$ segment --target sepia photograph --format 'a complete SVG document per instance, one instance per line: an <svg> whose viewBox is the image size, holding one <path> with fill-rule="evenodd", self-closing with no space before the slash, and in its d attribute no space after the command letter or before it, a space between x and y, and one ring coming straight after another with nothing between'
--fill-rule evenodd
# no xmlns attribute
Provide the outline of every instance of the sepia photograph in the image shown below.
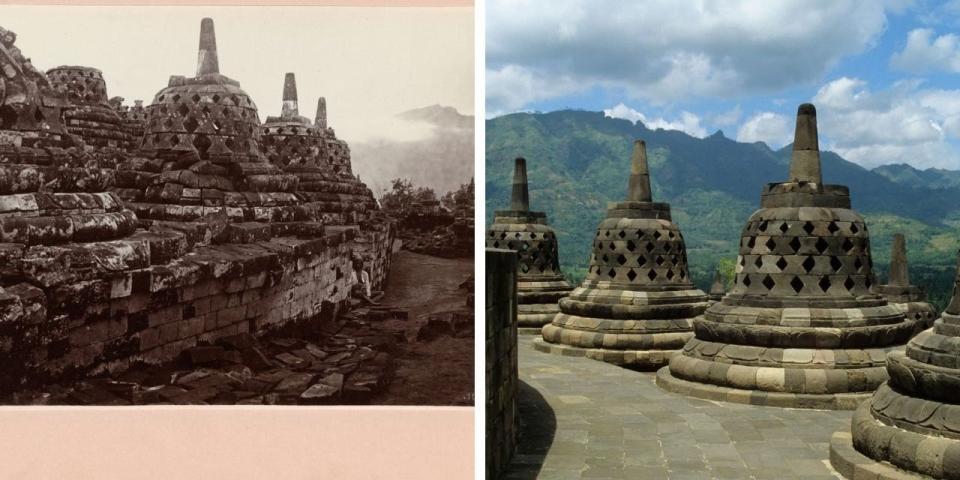
<svg viewBox="0 0 960 480"><path fill-rule="evenodd" d="M5 6L0 7L0 403L11 405L474 405L474 239L473 15L471 9L304 7Z"/></svg>

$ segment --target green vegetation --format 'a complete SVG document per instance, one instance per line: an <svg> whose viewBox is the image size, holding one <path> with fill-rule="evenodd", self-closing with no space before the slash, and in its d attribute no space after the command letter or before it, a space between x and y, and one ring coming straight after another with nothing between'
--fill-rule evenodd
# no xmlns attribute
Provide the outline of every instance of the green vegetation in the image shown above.
<svg viewBox="0 0 960 480"><path fill-rule="evenodd" d="M513 114L486 121L486 223L490 225L494 210L508 208L514 157L526 157L532 209L546 212L560 242L560 258L565 274L576 283L586 275L595 228L605 213L607 202L623 199L626 190L633 139L646 139L655 201L671 202L674 221L680 225L685 238L692 277L699 288L708 289L718 264L729 288L741 230L750 214L758 208L761 185L786 178L791 146L775 152L762 143L745 144L730 140L720 132L701 140L677 131L651 130L638 123L604 117L602 112L562 111L541 114ZM898 175L870 171L826 151L822 156L825 181L850 187L854 208L864 215L871 232L873 259L880 279L886 276L892 233L901 232L906 235L912 282L927 289L934 303L944 306L952 288L956 252L960 245L960 187L945 179L928 185L923 179L960 176L960 172L933 176L930 170L909 172L909 166L898 166Z"/></svg>

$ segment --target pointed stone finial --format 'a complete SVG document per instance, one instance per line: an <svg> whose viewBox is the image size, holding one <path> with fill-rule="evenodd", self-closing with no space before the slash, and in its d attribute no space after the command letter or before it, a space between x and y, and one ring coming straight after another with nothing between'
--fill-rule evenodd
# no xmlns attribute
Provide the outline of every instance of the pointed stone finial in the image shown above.
<svg viewBox="0 0 960 480"><path fill-rule="evenodd" d="M525 157L517 157L515 160L515 167L513 179L513 186L511 202L511 210L524 212L529 211L529 203L528 186Z"/></svg>
<svg viewBox="0 0 960 480"><path fill-rule="evenodd" d="M890 261L890 265L888 283L889 285L906 287L910 285L905 243L904 235L899 233L894 235Z"/></svg>
<svg viewBox="0 0 960 480"><path fill-rule="evenodd" d="M319 97L318 102L315 120L315 124L318 128L323 129L327 129L327 121L326 102L324 97Z"/></svg>
<svg viewBox="0 0 960 480"><path fill-rule="evenodd" d="M819 153L816 110L813 104L806 103L799 106L797 115L792 155L790 166L790 182L806 182L822 184L821 165Z"/></svg>
<svg viewBox="0 0 960 480"><path fill-rule="evenodd" d="M649 171L646 152L645 142L637 139L634 143L634 147L631 160L631 171L629 180L627 200L629 201L648 202L652 201L652 196L649 175Z"/></svg>
<svg viewBox="0 0 960 480"><path fill-rule="evenodd" d="M944 312L953 315L960 315L960 251L958 251L957 262L957 271L954 282L954 285L951 298L949 305L945 308Z"/></svg>
<svg viewBox="0 0 960 480"><path fill-rule="evenodd" d="M214 24L212 18L203 18L201 22L201 28L199 46L197 69L197 77L208 74L215 74L219 73L219 69Z"/></svg>
<svg viewBox="0 0 960 480"><path fill-rule="evenodd" d="M281 118L294 118L299 117L297 91L296 82L294 73L290 72L291 73L286 73L283 88L283 102L281 114Z"/></svg>
<svg viewBox="0 0 960 480"><path fill-rule="evenodd" d="M716 268L713 282L709 291L709 295L713 297L719 296L722 297L725 293L725 288L722 281L720 270Z"/></svg>

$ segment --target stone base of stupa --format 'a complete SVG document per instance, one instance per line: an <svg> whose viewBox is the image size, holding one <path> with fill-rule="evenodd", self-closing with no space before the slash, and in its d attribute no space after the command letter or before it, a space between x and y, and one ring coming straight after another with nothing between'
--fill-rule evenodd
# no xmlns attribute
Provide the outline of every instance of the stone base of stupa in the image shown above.
<svg viewBox="0 0 960 480"><path fill-rule="evenodd" d="M572 289L561 274L549 277L530 279L518 278L517 313L518 334L528 334L540 335L543 326L549 323L560 311L558 303L560 299L568 295Z"/></svg>
<svg viewBox="0 0 960 480"><path fill-rule="evenodd" d="M541 352L566 356L583 357L609 363L633 370L644 371L653 371L667 364L672 356L679 352L679 350L618 350L599 348L587 348L551 343L537 337L533 342L533 348Z"/></svg>
<svg viewBox="0 0 960 480"><path fill-rule="evenodd" d="M830 460L834 469L846 478L853 479L865 478L883 480L927 479L932 478L955 479L960 477L960 440L928 435L885 424L871 415L873 399L862 403L857 409L852 420L853 432L834 432L830 444ZM872 458L859 451L855 444L860 444L862 449L882 460ZM900 468L908 466L911 470ZM881 389L888 388L885 384Z"/></svg>
<svg viewBox="0 0 960 480"><path fill-rule="evenodd" d="M670 367L663 367L656 372L656 384L664 390L682 395L709 400L763 406L833 410L853 410L861 403L871 397L871 392L821 394L797 393L740 389L689 381L675 377L670 372ZM718 369L716 375L726 374ZM674 358L682 357L678 355Z"/></svg>

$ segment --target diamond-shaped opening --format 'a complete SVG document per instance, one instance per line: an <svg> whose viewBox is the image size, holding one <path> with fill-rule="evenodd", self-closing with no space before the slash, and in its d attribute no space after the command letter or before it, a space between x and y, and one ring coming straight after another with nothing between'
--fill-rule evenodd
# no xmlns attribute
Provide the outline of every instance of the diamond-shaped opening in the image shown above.
<svg viewBox="0 0 960 480"><path fill-rule="evenodd" d="M499 241L494 241L493 246L493 248L499 248L500 244L499 245Z"/></svg>
<svg viewBox="0 0 960 480"><path fill-rule="evenodd" d="M828 226L828 231L832 234L836 233L841 228L833 221L831 221Z"/></svg>
<svg viewBox="0 0 960 480"><path fill-rule="evenodd" d="M757 256L756 260L755 260L754 264L758 269L761 268L762 268L763 263L762 256Z"/></svg>
<svg viewBox="0 0 960 480"><path fill-rule="evenodd" d="M191 98L191 100L195 103L199 102L201 98L198 94L194 94Z"/></svg>
<svg viewBox="0 0 960 480"><path fill-rule="evenodd" d="M855 234L859 232L859 228L858 228L856 223L854 222L852 222L850 228L851 233Z"/></svg>
<svg viewBox="0 0 960 480"><path fill-rule="evenodd" d="M814 268L816 263L813 257L811 256L807 256L805 260L803 261L802 266L804 269L806 273L810 273L810 271Z"/></svg>
<svg viewBox="0 0 960 480"><path fill-rule="evenodd" d="M794 253L798 252L801 246L801 243L798 237L793 237L789 243L788 242L788 246L790 246Z"/></svg>
<svg viewBox="0 0 960 480"><path fill-rule="evenodd" d="M664 244L664 251L668 253L672 250L673 246L669 243L665 243L667 244Z"/></svg>
<svg viewBox="0 0 960 480"><path fill-rule="evenodd" d="M517 232L514 234L514 238L519 239L521 238L521 233Z"/></svg>
<svg viewBox="0 0 960 480"><path fill-rule="evenodd" d="M669 231L668 234L668 238L672 239L676 236L673 231Z"/></svg>
<svg viewBox="0 0 960 480"><path fill-rule="evenodd" d="M180 106L177 110L180 116L186 116L189 112L189 108L185 105L180 105Z"/></svg>
<svg viewBox="0 0 960 480"><path fill-rule="evenodd" d="M605 253L602 258L603 263L609 263L609 258Z"/></svg>
<svg viewBox="0 0 960 480"><path fill-rule="evenodd" d="M822 237L817 240L815 247L820 254L821 252L821 254L825 252L829 246L829 243Z"/></svg>
<svg viewBox="0 0 960 480"><path fill-rule="evenodd" d="M781 256L776 263L777 268L782 271L783 270L787 267L788 263L783 256Z"/></svg>
<svg viewBox="0 0 960 480"><path fill-rule="evenodd" d="M655 248L655 244L654 246L653 242L647 242L645 248L648 252L652 252Z"/></svg>
<svg viewBox="0 0 960 480"><path fill-rule="evenodd" d="M679 275L680 279L683 280L686 278L686 271L682 269L681 268Z"/></svg>
<svg viewBox="0 0 960 480"><path fill-rule="evenodd" d="M656 279L658 275L656 271L652 269L651 269L647 275L648 277L651 281Z"/></svg>
<svg viewBox="0 0 960 480"><path fill-rule="evenodd" d="M863 265L863 263L860 257L856 257L854 262L854 266L855 268L858 272L862 269Z"/></svg>
<svg viewBox="0 0 960 480"><path fill-rule="evenodd" d="M854 288L855 284L854 280L850 277L847 277L844 283L844 286L848 291Z"/></svg>
<svg viewBox="0 0 960 480"><path fill-rule="evenodd" d="M611 242L608 244L608 248L611 250L615 251L616 249L615 243Z"/></svg>
<svg viewBox="0 0 960 480"><path fill-rule="evenodd" d="M804 286L804 284L800 278L796 276L794 276L790 283L791 287L793 288L795 292L799 294L802 290Z"/></svg>
<svg viewBox="0 0 960 480"><path fill-rule="evenodd" d="M218 104L221 98L218 94L215 94L212 98L213 102Z"/></svg>
<svg viewBox="0 0 960 480"><path fill-rule="evenodd" d="M627 258L623 255L622 254L617 257L617 264L618 262L621 266L623 265L627 262Z"/></svg>
<svg viewBox="0 0 960 480"><path fill-rule="evenodd" d="M843 265L841 260L836 256L831 256L830 261L831 268L835 271L838 271L842 266Z"/></svg>
<svg viewBox="0 0 960 480"><path fill-rule="evenodd" d="M512 250L516 250L516 243L513 241L508 241L507 244L508 249Z"/></svg>
<svg viewBox="0 0 960 480"><path fill-rule="evenodd" d="M830 281L828 276L825 276L821 278L821 279L818 283L818 284L820 288L823 292L827 292L831 286L832 285Z"/></svg>
<svg viewBox="0 0 960 480"><path fill-rule="evenodd" d="M188 133L194 133L199 125L199 122L195 118L191 116L184 122L184 126Z"/></svg>
<svg viewBox="0 0 960 480"><path fill-rule="evenodd" d="M633 281L635 280L637 276L636 272L632 269L630 269L627 274L628 279L632 282Z"/></svg>
<svg viewBox="0 0 960 480"><path fill-rule="evenodd" d="M652 235L655 240L659 240L661 237L662 236L658 229L657 231L654 231L653 235Z"/></svg>
<svg viewBox="0 0 960 480"><path fill-rule="evenodd" d="M615 269L611 268L607 273L608 276L612 279L616 277L616 273Z"/></svg>
<svg viewBox="0 0 960 480"><path fill-rule="evenodd" d="M208 117L211 112L211 108L210 110L209 106L205 105L201 110L205 117Z"/></svg>
<svg viewBox="0 0 960 480"><path fill-rule="evenodd" d="M178 135L172 135L170 139L170 141L171 145L176 146L180 144L180 139Z"/></svg>
<svg viewBox="0 0 960 480"><path fill-rule="evenodd" d="M752 249L754 248L756 241L756 237L750 236L747 243L747 248Z"/></svg>
<svg viewBox="0 0 960 480"><path fill-rule="evenodd" d="M660 255L659 255L655 258L655 262L658 266L662 266L664 262L664 257Z"/></svg>
<svg viewBox="0 0 960 480"><path fill-rule="evenodd" d="M641 255L640 257L639 255L637 262L640 267L642 267L646 264L647 260L645 256Z"/></svg>
<svg viewBox="0 0 960 480"><path fill-rule="evenodd" d="M752 281L750 279L749 275L745 275L742 281L742 284L747 287L749 287L752 283Z"/></svg>
<svg viewBox="0 0 960 480"><path fill-rule="evenodd" d="M523 273L528 273L529 271L529 265L525 264L521 264L521 269Z"/></svg>
<svg viewBox="0 0 960 480"><path fill-rule="evenodd" d="M605 232L605 236L608 237L610 236L610 231L608 230L606 231Z"/></svg>
<svg viewBox="0 0 960 480"><path fill-rule="evenodd" d="M872 285L872 281L871 276L868 275L865 279L864 283L866 288L870 288Z"/></svg>
<svg viewBox="0 0 960 480"><path fill-rule="evenodd" d="M636 249L636 245L632 240L628 240L626 243L626 249L631 252L632 252Z"/></svg>
<svg viewBox="0 0 960 480"><path fill-rule="evenodd" d="M769 251L773 252L775 250L776 244L775 240L772 238L768 238L768 239L765 244L765 245Z"/></svg>
<svg viewBox="0 0 960 480"><path fill-rule="evenodd" d="M766 231L766 229L768 225L768 221L765 220L761 222L758 228L758 230L762 232Z"/></svg>
<svg viewBox="0 0 960 480"><path fill-rule="evenodd" d="M803 230L809 235L811 235L815 229L815 227L812 222L806 221L803 227Z"/></svg>
<svg viewBox="0 0 960 480"><path fill-rule="evenodd" d="M776 284L774 280L768 275L766 275L762 281L761 283L769 290L773 288Z"/></svg>
<svg viewBox="0 0 960 480"><path fill-rule="evenodd" d="M782 233L786 233L789 229L789 226L787 222L782 222L779 228L779 229Z"/></svg>
<svg viewBox="0 0 960 480"><path fill-rule="evenodd" d="M506 232L502 232L500 235L501 240L506 238Z"/></svg>
<svg viewBox="0 0 960 480"><path fill-rule="evenodd" d="M193 144L198 150L202 158L206 152L212 144L212 141L205 135L196 135L194 139Z"/></svg>
<svg viewBox="0 0 960 480"><path fill-rule="evenodd" d="M536 239L537 238L537 234L535 232L531 232L530 234L530 238L532 239Z"/></svg>
<svg viewBox="0 0 960 480"><path fill-rule="evenodd" d="M668 280L672 280L675 275L672 270L673 269L668 269L666 276Z"/></svg>
<svg viewBox="0 0 960 480"><path fill-rule="evenodd" d="M846 252L850 253L850 252L854 247L854 243L849 239L851 238L845 238L842 247Z"/></svg>
<svg viewBox="0 0 960 480"><path fill-rule="evenodd" d="M625 231L621 230L618 234L618 236L622 239L623 237L624 239L626 235Z"/></svg>

